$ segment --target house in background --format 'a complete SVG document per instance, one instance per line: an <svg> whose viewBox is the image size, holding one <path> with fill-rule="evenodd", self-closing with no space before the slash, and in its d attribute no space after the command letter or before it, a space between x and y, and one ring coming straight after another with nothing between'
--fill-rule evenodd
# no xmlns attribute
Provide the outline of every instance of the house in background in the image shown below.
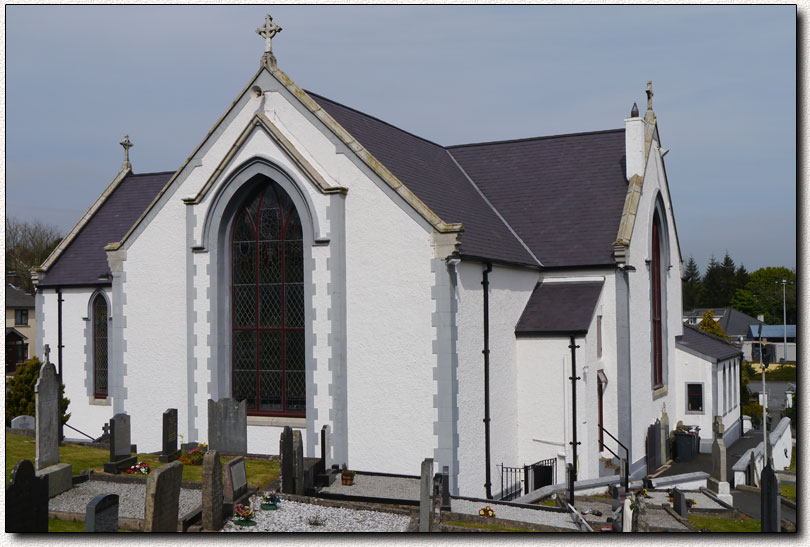
<svg viewBox="0 0 810 547"><path fill-rule="evenodd" d="M35 309L35 297L7 282L5 299L6 305L6 375L13 374L17 366L34 355L34 345L36 329L36 323L34 315Z"/></svg>
<svg viewBox="0 0 810 547"><path fill-rule="evenodd" d="M699 325L705 312L711 310L713 311L713 317L719 324L728 337L728 341L737 344L742 344L747 337L749 325L756 324L760 322L755 318L748 315L733 308L697 308L683 312L683 320L690 325L695 326Z"/></svg>
<svg viewBox="0 0 810 547"><path fill-rule="evenodd" d="M148 452L161 448L157 425L165 408L178 408L178 431L186 440L207 441L207 401L228 398L247 401L248 452L276 454L283 426L301 429L306 457L320 454L320 429L328 424L332 435L330 462L360 470L414 474L426 456L449 469L451 492L468 496L506 496L500 470L536 461L551 482L562 482L567 463L575 463L579 479L599 477L613 434L628 448L631 474L640 478L662 463L647 452L647 435L666 408L671 424L690 421L687 383L703 383L703 412L723 411L732 425L740 409L716 398L727 362L711 348L685 353L693 334L683 332L681 297L682 262L650 83L643 118L634 104L621 129L445 147L297 86L278 66L269 46L273 22L267 17L267 46L259 69L177 172L133 173L127 137L122 170L36 273L37 347L64 345L59 361L75 428L96 432L116 412L132 415L132 441ZM578 386L573 398L572 367Z"/></svg>
<svg viewBox="0 0 810 547"><path fill-rule="evenodd" d="M760 341L764 346L762 351L770 351L770 362L774 364L783 361L796 363L796 355L797 332L796 325L768 325L757 323L748 326L743 346L747 359L751 362L761 363Z"/></svg>

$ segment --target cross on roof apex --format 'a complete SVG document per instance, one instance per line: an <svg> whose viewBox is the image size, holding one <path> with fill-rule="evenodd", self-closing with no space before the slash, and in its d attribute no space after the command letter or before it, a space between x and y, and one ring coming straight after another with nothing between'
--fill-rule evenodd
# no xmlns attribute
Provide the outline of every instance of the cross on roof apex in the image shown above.
<svg viewBox="0 0 810 547"><path fill-rule="evenodd" d="M282 28L273 22L273 20L270 14L266 14L264 25L256 30L256 33L265 39L265 51L263 57L263 61L265 60L269 61L271 65L275 66L276 61L272 51L272 38L282 30Z"/></svg>
<svg viewBox="0 0 810 547"><path fill-rule="evenodd" d="M135 146L129 139L128 135L125 135L124 140L119 143L125 150L125 158L122 166L122 170L131 170L132 166L129 160L129 149Z"/></svg>
<svg viewBox="0 0 810 547"><path fill-rule="evenodd" d="M652 110L652 99L653 95L652 86L652 82L651 80L647 82L646 92L647 96L647 110Z"/></svg>

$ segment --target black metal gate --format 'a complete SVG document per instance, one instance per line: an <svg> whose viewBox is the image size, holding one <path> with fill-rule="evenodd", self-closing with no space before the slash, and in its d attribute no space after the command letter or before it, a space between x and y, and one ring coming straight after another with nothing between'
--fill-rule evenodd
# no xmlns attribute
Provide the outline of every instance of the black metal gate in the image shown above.
<svg viewBox="0 0 810 547"><path fill-rule="evenodd" d="M501 471L501 500L511 500L548 485L556 484L556 457L520 467L507 467L502 464L498 466Z"/></svg>
<svg viewBox="0 0 810 547"><path fill-rule="evenodd" d="M648 427L647 434L647 444L646 448L647 458L647 472L652 473L662 465L661 442L661 430L660 421L656 419L656 422Z"/></svg>

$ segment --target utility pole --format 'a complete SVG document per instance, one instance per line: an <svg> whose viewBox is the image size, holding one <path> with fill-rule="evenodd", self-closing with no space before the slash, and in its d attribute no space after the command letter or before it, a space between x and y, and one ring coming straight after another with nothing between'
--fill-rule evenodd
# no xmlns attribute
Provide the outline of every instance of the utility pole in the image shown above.
<svg viewBox="0 0 810 547"><path fill-rule="evenodd" d="M793 282L785 279L780 280L782 281L777 281L774 283L782 285L783 293L783 324L784 328L783 351L783 358L786 363L787 360L787 353L786 346L787 342L786 311L786 286L788 283L793 284Z"/></svg>

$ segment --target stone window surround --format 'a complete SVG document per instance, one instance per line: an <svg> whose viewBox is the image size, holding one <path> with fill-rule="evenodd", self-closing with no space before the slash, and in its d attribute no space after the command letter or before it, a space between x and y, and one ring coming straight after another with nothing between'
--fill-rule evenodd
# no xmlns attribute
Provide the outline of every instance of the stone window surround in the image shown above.
<svg viewBox="0 0 810 547"><path fill-rule="evenodd" d="M706 406L705 401L705 395L704 382L685 382L685 414L694 415L704 415ZM689 410L689 385L699 385L701 389L701 410Z"/></svg>
<svg viewBox="0 0 810 547"><path fill-rule="evenodd" d="M88 300L88 309L87 316L81 319L86 323L85 330L85 348L86 388L89 399L89 404L96 406L107 406L111 405L112 398L109 392L106 397L96 397L94 390L95 363L94 356L95 349L94 338L93 304L97 296L101 295L104 299L107 305L107 313L108 327L107 331L108 347L108 392L109 390L110 350L111 346L112 322L111 303L110 298L104 289L99 288L94 291Z"/></svg>
<svg viewBox="0 0 810 547"><path fill-rule="evenodd" d="M669 237L669 230L666 213L660 190L654 200L654 206L650 209L648 226L650 226L647 249L649 258L645 260L650 280L650 365L650 383L653 400L667 395L669 365L668 352L669 346L668 321L667 284L668 272L672 269L671 260L671 247ZM652 226L657 212L660 225L658 231L660 240L659 247L659 252L661 256L661 318L661 356L662 360L661 367L661 385L656 385L655 381L654 358L655 349L653 343L654 338L652 318L653 309L652 302L654 290L652 280L652 251L653 247L652 236L653 232Z"/></svg>

